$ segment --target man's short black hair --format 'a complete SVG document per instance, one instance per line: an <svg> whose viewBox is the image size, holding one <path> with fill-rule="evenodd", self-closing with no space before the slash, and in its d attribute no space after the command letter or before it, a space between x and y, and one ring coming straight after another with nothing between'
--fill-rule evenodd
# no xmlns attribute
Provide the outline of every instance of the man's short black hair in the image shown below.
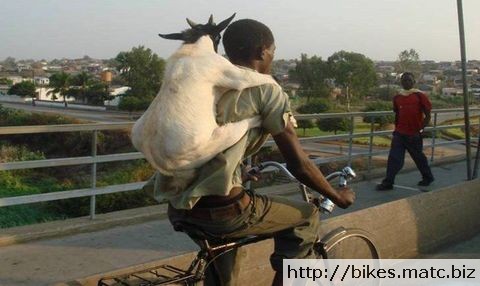
<svg viewBox="0 0 480 286"><path fill-rule="evenodd" d="M413 79L415 79L415 77L413 73L409 72L405 72L401 75L401 79L405 78L405 77L409 76Z"/></svg>
<svg viewBox="0 0 480 286"><path fill-rule="evenodd" d="M255 57L264 46L268 48L274 43L274 38L270 29L262 23L251 19L242 19L230 24L223 35L223 43L226 54L230 60L235 60L248 61Z"/></svg>

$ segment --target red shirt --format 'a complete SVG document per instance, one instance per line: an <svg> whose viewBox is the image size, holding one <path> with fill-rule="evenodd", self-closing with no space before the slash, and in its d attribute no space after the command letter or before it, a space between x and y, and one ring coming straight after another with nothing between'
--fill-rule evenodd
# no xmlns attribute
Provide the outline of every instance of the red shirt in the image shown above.
<svg viewBox="0 0 480 286"><path fill-rule="evenodd" d="M407 95L397 94L393 99L393 105L396 116L395 131L401 134L406 135L414 135L418 134L423 127L424 112L430 112L432 107L430 102L428 98L424 93L415 91Z"/></svg>

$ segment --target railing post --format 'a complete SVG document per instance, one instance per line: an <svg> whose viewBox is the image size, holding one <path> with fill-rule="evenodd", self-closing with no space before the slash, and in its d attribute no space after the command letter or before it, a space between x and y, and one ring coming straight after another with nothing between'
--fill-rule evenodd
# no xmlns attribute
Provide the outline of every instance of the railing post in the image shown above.
<svg viewBox="0 0 480 286"><path fill-rule="evenodd" d="M479 121L478 126L478 130L479 134L478 135L476 149L477 147L475 158L474 167L473 171L472 178L475 179L478 177L478 173L480 156L480 116L478 117Z"/></svg>
<svg viewBox="0 0 480 286"><path fill-rule="evenodd" d="M93 158L95 158L97 154L97 142L98 130L94 130L93 132L92 139L92 145L91 154ZM90 198L90 219L94 220L95 216L96 202L96 198L93 194ZM95 161L92 165L91 172L91 187L94 188L96 187L96 177L97 165Z"/></svg>
<svg viewBox="0 0 480 286"><path fill-rule="evenodd" d="M351 166L352 162L352 155L353 141L354 123L354 116L351 116L350 119L351 126L349 134L349 142L348 159L348 165Z"/></svg>
<svg viewBox="0 0 480 286"><path fill-rule="evenodd" d="M372 158L373 144L373 137L374 125L375 117L371 117L370 132L369 142L369 146L368 161L367 172L370 173L371 169Z"/></svg>
<svg viewBox="0 0 480 286"><path fill-rule="evenodd" d="M433 131L432 135L431 150L431 157L430 162L432 163L434 160L434 155L436 139L437 123L437 117L438 113L436 111L434 114Z"/></svg>

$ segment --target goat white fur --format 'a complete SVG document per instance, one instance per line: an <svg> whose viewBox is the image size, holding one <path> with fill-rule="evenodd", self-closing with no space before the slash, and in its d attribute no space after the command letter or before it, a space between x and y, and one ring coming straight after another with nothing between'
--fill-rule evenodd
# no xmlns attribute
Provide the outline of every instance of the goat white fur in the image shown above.
<svg viewBox="0 0 480 286"><path fill-rule="evenodd" d="M221 152L239 141L250 128L258 127L262 122L259 116L219 126L216 121L216 102L225 91L231 89L239 90L268 83L278 85L270 75L262 74L237 67L215 52L212 40L206 35L201 37L194 43L182 45L167 61L162 87L154 100L146 111L134 125L132 131L132 141L134 146L144 154L146 158L157 170L166 175L172 175L197 168Z"/></svg>

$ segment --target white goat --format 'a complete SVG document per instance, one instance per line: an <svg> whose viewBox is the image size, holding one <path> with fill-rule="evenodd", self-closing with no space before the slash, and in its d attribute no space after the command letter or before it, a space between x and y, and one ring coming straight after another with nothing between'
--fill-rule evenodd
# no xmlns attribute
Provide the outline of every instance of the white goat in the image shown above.
<svg viewBox="0 0 480 286"><path fill-rule="evenodd" d="M192 28L180 33L165 35L159 35L165 38L183 40L182 46L168 59L161 89L147 110L134 125L132 131L132 141L134 146L144 154L146 158L157 170L166 175L180 175L184 173L191 175L192 169L200 166L241 139L249 128L257 127L262 123L259 116L219 126L216 121L216 102L225 91L231 89L239 90L268 83L277 84L271 76L262 74L237 67L215 52L220 39L220 32L226 28L236 14L216 25L211 15L208 23L204 25L198 25L187 19L187 21Z"/></svg>

